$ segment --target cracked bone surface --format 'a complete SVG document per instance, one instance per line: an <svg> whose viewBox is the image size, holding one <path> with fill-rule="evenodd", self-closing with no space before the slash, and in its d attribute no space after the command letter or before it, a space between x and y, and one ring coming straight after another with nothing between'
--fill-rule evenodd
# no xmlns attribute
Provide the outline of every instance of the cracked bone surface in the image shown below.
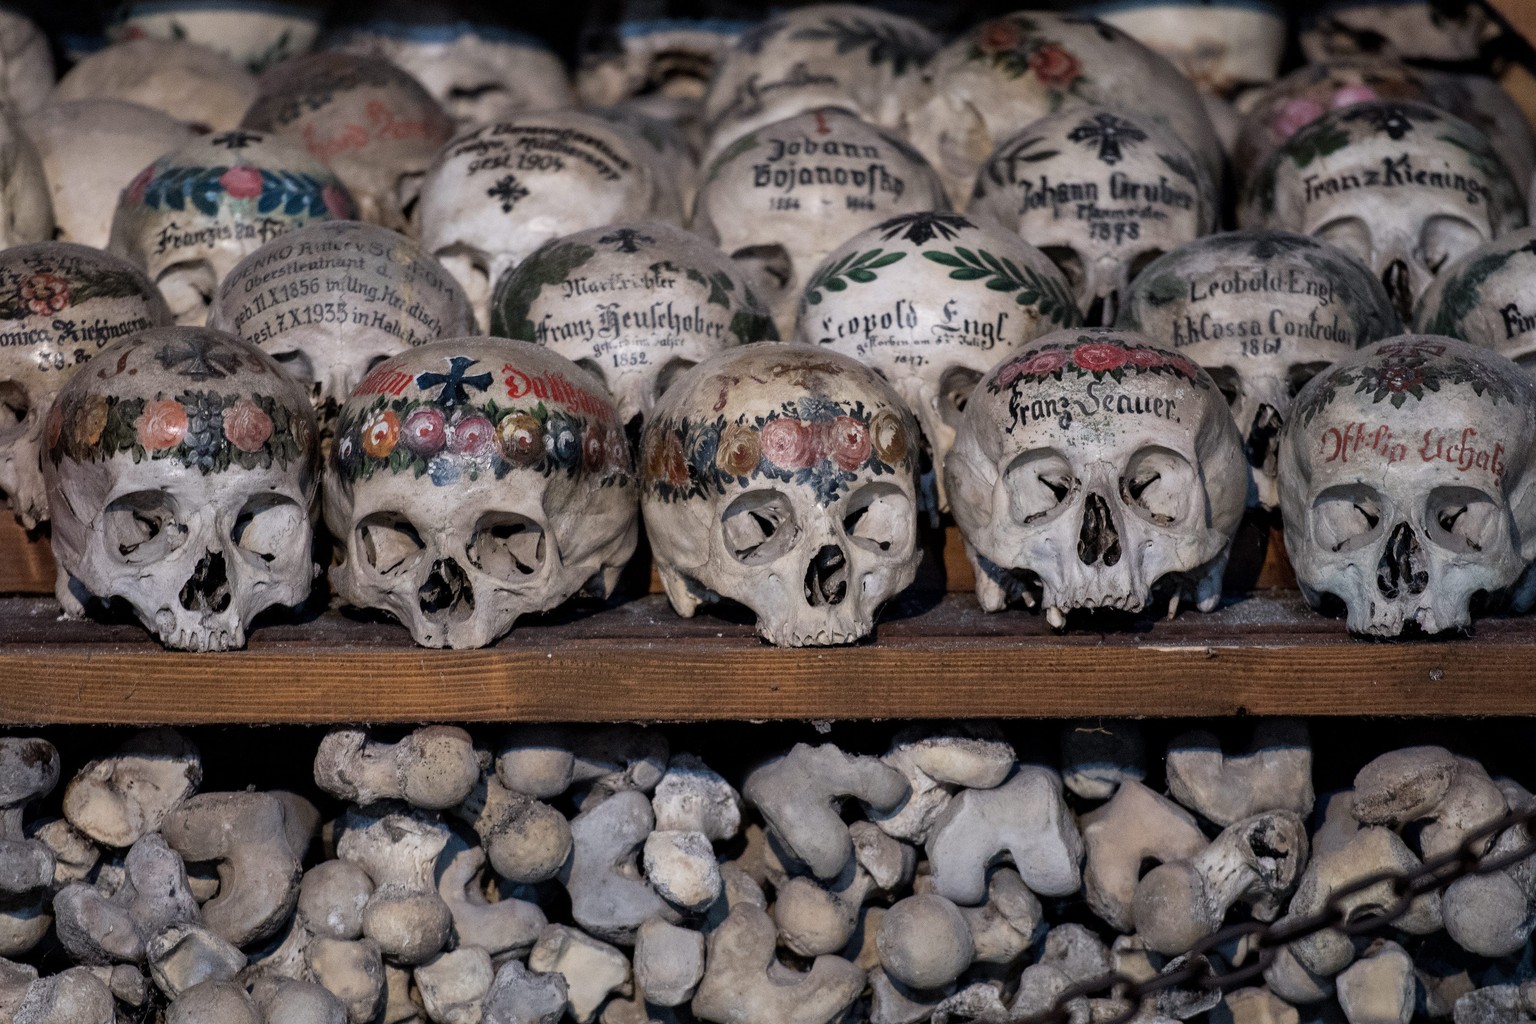
<svg viewBox="0 0 1536 1024"><path fill-rule="evenodd" d="M1311 812L1314 802L1310 737L1304 722L1292 719L1275 719L1259 723L1246 752L1227 755L1215 735L1202 729L1177 736L1169 745L1166 770L1170 794L1180 803L1222 827L1268 811L1287 810L1305 816Z"/></svg>
<svg viewBox="0 0 1536 1024"><path fill-rule="evenodd" d="M136 734L109 756L89 763L76 774L66 788L63 799L63 815L80 832L106 847L130 848L140 838L159 829L166 815L196 790L202 779L202 759L195 745L172 729L153 729Z"/></svg>
<svg viewBox="0 0 1536 1024"><path fill-rule="evenodd" d="M1083 816L1080 823L1086 854L1083 880L1088 904L1101 919L1122 932L1132 932L1135 927L1132 911L1134 894L1150 860L1162 864L1191 858L1210 843L1193 818L1184 808L1134 780L1125 780L1106 804Z"/></svg>
<svg viewBox="0 0 1536 1024"><path fill-rule="evenodd" d="M332 795L364 806L380 800L402 800L413 806L431 810L445 810L464 802L480 777L480 765L469 734L458 727L428 726L414 730L396 744L374 741L364 729L339 729L329 732L321 742L315 758L315 778L318 785Z"/></svg>
<svg viewBox="0 0 1536 1024"><path fill-rule="evenodd" d="M691 1006L696 1017L714 1024L828 1024L841 1018L865 986L865 972L845 959L829 955L816 957L809 971L800 973L779 962L775 955L775 931L772 921L762 909L746 904L736 906L709 938L706 972Z"/></svg>

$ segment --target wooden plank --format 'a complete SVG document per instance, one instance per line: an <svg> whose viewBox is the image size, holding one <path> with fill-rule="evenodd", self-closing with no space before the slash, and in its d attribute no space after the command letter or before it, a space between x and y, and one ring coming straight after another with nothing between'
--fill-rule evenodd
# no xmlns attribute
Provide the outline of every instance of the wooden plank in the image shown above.
<svg viewBox="0 0 1536 1024"><path fill-rule="evenodd" d="M28 533L6 509L0 508L0 594L53 594L55 569L50 546L43 531Z"/></svg>
<svg viewBox="0 0 1536 1024"><path fill-rule="evenodd" d="M1536 47L1536 3L1531 0L1489 0L1490 5L1499 13L1512 29L1519 33L1529 43Z"/></svg>

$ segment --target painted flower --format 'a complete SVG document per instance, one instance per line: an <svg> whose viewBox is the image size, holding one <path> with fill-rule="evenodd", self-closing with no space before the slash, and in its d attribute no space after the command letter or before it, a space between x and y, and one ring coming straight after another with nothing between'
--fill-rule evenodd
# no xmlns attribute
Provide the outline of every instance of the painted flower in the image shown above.
<svg viewBox="0 0 1536 1024"><path fill-rule="evenodd" d="M1082 370L1093 372L1117 369L1126 363L1128 354L1125 349L1116 344L1106 343L1091 343L1077 346L1072 353L1073 362Z"/></svg>
<svg viewBox="0 0 1536 1024"><path fill-rule="evenodd" d="M1330 107L1334 110L1360 103L1375 101L1382 98L1375 89L1363 84L1355 84L1345 86L1336 91L1330 100Z"/></svg>
<svg viewBox="0 0 1536 1024"><path fill-rule="evenodd" d="M72 428L72 439L80 448L90 448L95 446L100 439L108 420L109 406L107 399L100 395L90 395L85 398L80 406L75 407Z"/></svg>
<svg viewBox="0 0 1536 1024"><path fill-rule="evenodd" d="M1165 358L1163 354L1155 349L1145 348L1134 348L1127 351L1125 361L1127 365L1145 369L1159 367L1165 364Z"/></svg>
<svg viewBox="0 0 1536 1024"><path fill-rule="evenodd" d="M855 471L866 462L871 452L871 443L866 425L851 416L840 416L828 424L823 425L825 448L830 458L841 468L848 471Z"/></svg>
<svg viewBox="0 0 1536 1024"><path fill-rule="evenodd" d="M474 459L488 459L495 453L497 440L495 428L489 419L482 415L476 414L462 417L453 424L450 431L449 446L453 452Z"/></svg>
<svg viewBox="0 0 1536 1024"><path fill-rule="evenodd" d="M407 448L420 455L433 455L442 449L447 441L447 428L443 414L439 409L429 406L422 406L415 409L407 415L402 427L403 441Z"/></svg>
<svg viewBox="0 0 1536 1024"><path fill-rule="evenodd" d="M61 311L69 306L71 301L70 282L65 278L55 274L43 272L34 274L22 281L19 294L33 315L47 316Z"/></svg>
<svg viewBox="0 0 1536 1024"><path fill-rule="evenodd" d="M1198 381L1203 373L1202 368L1192 360L1182 355L1169 355L1164 358L1164 363L1186 378Z"/></svg>
<svg viewBox="0 0 1536 1024"><path fill-rule="evenodd" d="M1045 44L1029 56L1029 67L1039 81L1050 87L1061 89L1070 88L1080 75L1082 71L1081 63L1075 55L1055 44Z"/></svg>
<svg viewBox="0 0 1536 1024"><path fill-rule="evenodd" d="M1378 375L1379 386L1390 392L1405 392L1421 386L1425 380L1425 374L1422 366L1409 364L1410 365L1390 365L1382 367Z"/></svg>
<svg viewBox="0 0 1536 1024"><path fill-rule="evenodd" d="M581 459L582 447L578 424L575 420L561 416L550 417L546 427L544 439L546 451L554 463L561 468L570 469L575 468Z"/></svg>
<svg viewBox="0 0 1536 1024"><path fill-rule="evenodd" d="M348 434L338 438L333 449L336 465L348 475L354 469L357 459L357 445L352 436Z"/></svg>
<svg viewBox="0 0 1536 1024"><path fill-rule="evenodd" d="M982 52L991 54L1009 52L1018 48L1023 40L1023 32L1016 22L1006 17L988 22L980 28L976 44Z"/></svg>
<svg viewBox="0 0 1536 1024"><path fill-rule="evenodd" d="M872 418L869 427L869 436L875 452L882 461L890 465L900 465L905 459L909 450L909 443L906 426L900 416L891 410L884 410Z"/></svg>
<svg viewBox="0 0 1536 1024"><path fill-rule="evenodd" d="M230 197L239 200L251 199L260 196L263 190L262 174L259 168L248 166L237 165L228 169L219 177L219 183Z"/></svg>
<svg viewBox="0 0 1536 1024"><path fill-rule="evenodd" d="M158 451L173 448L181 443L186 434L188 426L188 416L186 410L180 402L173 399L149 401L134 424L140 444L148 451Z"/></svg>
<svg viewBox="0 0 1536 1024"><path fill-rule="evenodd" d="M760 443L762 452L772 464L781 469L798 469L807 467L818 461L814 433L810 426L796 419L788 418L777 418L769 421L761 428Z"/></svg>
<svg viewBox="0 0 1536 1024"><path fill-rule="evenodd" d="M582 440L583 463L585 470L592 473L600 471L607 459L607 438L605 428L599 423L591 423L586 430Z"/></svg>
<svg viewBox="0 0 1536 1024"><path fill-rule="evenodd" d="M1271 132L1277 142L1283 142L1291 138L1294 134L1324 115L1326 111L1320 103L1308 98L1298 98L1287 101L1280 109L1271 123Z"/></svg>
<svg viewBox="0 0 1536 1024"><path fill-rule="evenodd" d="M428 474L435 486L446 486L459 480L461 473L457 460L440 455L431 459L428 464Z"/></svg>
<svg viewBox="0 0 1536 1024"><path fill-rule="evenodd" d="M342 220L352 218L354 211L354 205L348 193L333 183L327 183L322 190L321 198L331 218Z"/></svg>
<svg viewBox="0 0 1536 1024"><path fill-rule="evenodd" d="M668 433L654 449L655 471L652 475L653 480L665 482L674 487L679 487L687 483L689 478L687 461L680 440L675 433Z"/></svg>
<svg viewBox="0 0 1536 1024"><path fill-rule="evenodd" d="M617 424L613 424L606 432L606 454L607 464L610 469L627 474L632 470L633 465L629 443L623 430L619 429Z"/></svg>
<svg viewBox="0 0 1536 1024"><path fill-rule="evenodd" d="M729 424L722 431L716 457L716 464L721 471L732 477L745 477L751 475L756 469L763 453L756 431L745 424Z"/></svg>
<svg viewBox="0 0 1536 1024"><path fill-rule="evenodd" d="M152 164L140 172L127 187L124 191L124 195L134 204L143 203L149 185L155 177L156 166Z"/></svg>
<svg viewBox="0 0 1536 1024"><path fill-rule="evenodd" d="M544 456L544 441L542 425L534 416L521 413L514 413L503 417L497 424L496 435L503 458L514 466L526 467L536 465Z"/></svg>
<svg viewBox="0 0 1536 1024"><path fill-rule="evenodd" d="M400 434L400 424L396 413L386 408L375 413L361 428L361 444L364 451L370 456L381 459L389 457L396 447Z"/></svg>
<svg viewBox="0 0 1536 1024"><path fill-rule="evenodd" d="M259 452L273 433L273 422L266 412L255 402L249 398L242 397L223 412L223 434L239 450L250 453Z"/></svg>
<svg viewBox="0 0 1536 1024"><path fill-rule="evenodd" d="M56 402L50 409L45 424L45 442L48 449L56 448L62 436L63 430L63 411L60 403Z"/></svg>
<svg viewBox="0 0 1536 1024"><path fill-rule="evenodd" d="M1019 377L1043 378L1063 368L1068 360L1067 352L1057 348L1052 348L1039 351L1023 359L1015 361L1002 369L998 378L999 387L1010 387Z"/></svg>

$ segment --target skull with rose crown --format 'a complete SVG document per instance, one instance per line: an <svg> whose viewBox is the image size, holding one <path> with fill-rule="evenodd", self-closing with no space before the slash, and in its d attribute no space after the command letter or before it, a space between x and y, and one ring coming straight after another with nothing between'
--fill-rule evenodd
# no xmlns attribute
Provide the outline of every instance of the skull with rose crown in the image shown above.
<svg viewBox="0 0 1536 1024"><path fill-rule="evenodd" d="M1191 360L1136 333L1102 329L1062 331L1042 337L990 371L974 391L946 466L952 506L976 572L978 600L987 611L1001 610L1012 597L1044 608L1051 626L1061 629L1072 609L1143 610L1159 591L1170 595L1170 612L1189 594L1203 612L1218 605L1227 556L1246 504L1249 478L1239 435L1215 382Z"/></svg>
<svg viewBox="0 0 1536 1024"><path fill-rule="evenodd" d="M1528 369L1536 365L1536 228L1523 228L1498 237L1471 251L1440 274L1422 298L1415 312L1414 325L1419 333L1452 337L1495 351Z"/></svg>
<svg viewBox="0 0 1536 1024"><path fill-rule="evenodd" d="M1377 343L1319 375L1300 394L1282 436L1279 481L1287 550L1304 595L1316 606L1333 597L1344 604L1351 633L1395 637L1410 627L1428 634L1470 627L1474 614L1509 598L1522 611L1533 597L1522 577L1536 556L1536 389L1525 372L1498 353L1450 338L1406 334Z"/></svg>
<svg viewBox="0 0 1536 1024"><path fill-rule="evenodd" d="M109 250L144 268L159 288L179 325L203 326L218 286L243 258L279 236L318 220L345 219L353 216L352 198L333 172L303 150L274 137L238 130L199 139L161 157L142 171L120 194L112 225Z"/></svg>
<svg viewBox="0 0 1536 1024"><path fill-rule="evenodd" d="M531 343L488 338L459 338L417 347L377 365L343 406L326 471L325 518L346 555L330 576L340 596L353 605L389 612L425 647L464 649L487 646L503 635L524 615L551 610L583 590L606 597L638 542L638 510L630 454L616 410L600 382L568 360Z"/></svg>
<svg viewBox="0 0 1536 1024"><path fill-rule="evenodd" d="M1212 231L1216 225L1219 193L1190 149L1152 120L1100 107L1076 107L1038 120L1002 143L979 174L969 212L974 220L1014 231L1049 256L1069 279L1088 326L1112 326L1121 300L1140 271L1159 256Z"/></svg>
<svg viewBox="0 0 1536 1024"><path fill-rule="evenodd" d="M899 216L856 235L828 257L801 297L797 340L847 355L876 370L895 388L919 419L931 461L938 511L949 510L942 469L971 392L989 368L1036 337L1080 322L1076 301L1064 277L1046 256L1011 232L981 226L957 214L925 212Z"/></svg>
<svg viewBox="0 0 1536 1024"><path fill-rule="evenodd" d="M1202 365L1226 397L1245 443L1255 486L1254 500L1262 508L1278 508L1276 481L1279 433L1295 395L1315 374L1367 344L1401 332L1400 321L1382 285L1361 262L1310 237L1283 232L1234 232L1209 236L1186 245L1156 260L1138 277L1121 309L1117 326L1142 333Z"/></svg>
<svg viewBox="0 0 1536 1024"><path fill-rule="evenodd" d="M690 618L703 602L726 597L756 612L758 634L779 646L823 646L853 643L871 633L880 606L912 583L921 554L916 543L916 424L897 393L872 370L845 356L797 345L767 343L726 350L688 371L662 396L642 436L643 514L660 578L675 611Z"/></svg>
<svg viewBox="0 0 1536 1024"><path fill-rule="evenodd" d="M89 599L122 599L167 648L220 652L243 646L252 620L266 608L302 604L318 571L311 552L311 526L319 480L317 433L307 394L270 357L245 341L205 328L163 327L139 332L105 347L63 387L46 420L43 465L52 519L53 552L58 566L56 594L67 615L81 616Z"/></svg>
<svg viewBox="0 0 1536 1024"><path fill-rule="evenodd" d="M48 516L41 460L45 425L59 390L98 352L115 340L145 329L170 325L171 316L157 289L142 270L117 257L90 247L64 242L43 242L0 250L0 489L23 524L30 528Z"/></svg>
<svg viewBox="0 0 1536 1024"><path fill-rule="evenodd" d="M1382 281L1404 320L1440 270L1482 243L1526 224L1526 213L1521 190L1483 132L1441 110L1419 103L1364 102L1332 111L1295 133L1248 182L1238 219L1244 227L1287 230L1312 235L1363 260Z"/></svg>

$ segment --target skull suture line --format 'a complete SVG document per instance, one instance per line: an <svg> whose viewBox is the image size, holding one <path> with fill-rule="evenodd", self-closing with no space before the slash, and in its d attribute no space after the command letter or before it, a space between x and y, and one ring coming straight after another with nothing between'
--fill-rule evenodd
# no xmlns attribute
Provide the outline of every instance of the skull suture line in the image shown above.
<svg viewBox="0 0 1536 1024"><path fill-rule="evenodd" d="M1526 373L1497 353L1448 338L1409 335L1380 342L1315 378L1301 393L1281 440L1280 487L1286 546L1305 596L1316 606L1329 594L1344 602L1351 632L1394 637L1411 624L1427 633L1467 628L1476 609L1512 596L1518 609L1530 603L1529 587L1514 589L1536 554L1536 391Z"/></svg>
<svg viewBox="0 0 1536 1024"><path fill-rule="evenodd" d="M484 647L509 631L519 616L554 608L584 589L606 596L637 543L638 515L630 454L616 410L598 381L564 358L533 344L489 338L448 339L408 351L377 365L342 408L326 476L326 524L345 547L345 561L330 573L340 597L356 606L385 610L402 622L422 647Z"/></svg>
<svg viewBox="0 0 1536 1024"><path fill-rule="evenodd" d="M989 372L974 391L946 467L952 506L976 571L978 600L987 611L1001 610L1012 596L1044 607L1050 624L1061 629L1071 608L1143 610L1161 584L1173 586L1171 610L1189 590L1201 610L1212 610L1220 600L1223 569L1246 503L1249 478L1239 436L1219 390L1199 365L1132 332L1060 331L1040 338Z"/></svg>
<svg viewBox="0 0 1536 1024"><path fill-rule="evenodd" d="M43 465L53 526L53 551L59 568L56 595L68 615L82 615L87 598L127 600L142 623L169 647L200 651L238 649L254 616L270 606L302 604L316 572L311 553L311 517L318 486L317 433L308 397L270 358L249 343L208 329L167 327L143 331L106 347L62 389L47 419Z"/></svg>
<svg viewBox="0 0 1536 1024"><path fill-rule="evenodd" d="M685 617L716 596L736 600L756 612L758 633L771 643L787 646L820 646L851 643L871 633L878 608L912 582L921 554L916 545L916 425L898 395L871 370L846 357L801 346L768 343L727 350L687 372L663 395L646 427L642 443L644 516L659 575L674 609Z"/></svg>
<svg viewBox="0 0 1536 1024"><path fill-rule="evenodd" d="M1496 351L1528 369L1536 362L1536 228L1525 228L1506 234L1477 247L1441 273L1423 297L1415 313L1415 326L1420 333L1453 337Z"/></svg>

